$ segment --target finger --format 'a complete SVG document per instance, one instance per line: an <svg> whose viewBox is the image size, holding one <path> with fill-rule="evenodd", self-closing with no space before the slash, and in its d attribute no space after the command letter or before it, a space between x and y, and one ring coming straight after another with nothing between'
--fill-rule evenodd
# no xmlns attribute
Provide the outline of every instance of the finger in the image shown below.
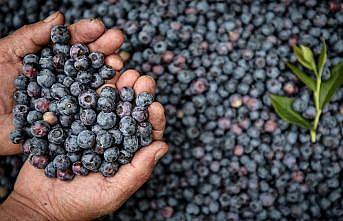
<svg viewBox="0 0 343 221"><path fill-rule="evenodd" d="M166 122L166 119L164 109L162 105L158 102L155 102L151 104L148 109L149 115L149 121L152 125L153 129L152 133L154 141L155 140L162 140Z"/></svg>
<svg viewBox="0 0 343 221"><path fill-rule="evenodd" d="M1 130L0 137L0 155L10 155L17 154L22 152L21 148L19 144L14 144L10 141L9 136L10 133L14 127L12 123L12 115L1 115L0 120L0 132Z"/></svg>
<svg viewBox="0 0 343 221"><path fill-rule="evenodd" d="M41 48L49 43L50 39L50 31L53 26L57 25L64 24L64 16L60 12L56 12L48 17L44 20L30 25L26 25L16 31L11 35L5 38L1 41L0 46L4 51L17 58L20 58L29 53L34 53L41 49Z"/></svg>
<svg viewBox="0 0 343 221"><path fill-rule="evenodd" d="M121 45L124 41L124 36L122 32L118 29L109 29L101 36L95 41L88 45L91 51L99 51L107 55L113 54Z"/></svg>
<svg viewBox="0 0 343 221"><path fill-rule="evenodd" d="M140 75L136 70L130 69L128 70L127 70L122 74L121 75L118 80L116 84L116 85L119 90L124 87L129 87L133 88L133 87L135 83L139 77Z"/></svg>
<svg viewBox="0 0 343 221"><path fill-rule="evenodd" d="M78 22L69 26L69 30L71 35L71 42L72 44L79 43L89 43L94 41L100 37L105 31L105 27L101 20L97 19L83 19Z"/></svg>
<svg viewBox="0 0 343 221"><path fill-rule="evenodd" d="M114 55L110 55L105 58L105 62L106 64L111 66L114 70L119 71L123 68L123 62L120 56L116 55L112 54Z"/></svg>
<svg viewBox="0 0 343 221"><path fill-rule="evenodd" d="M107 179L109 181L108 188L111 189L115 189L120 193L117 197L112 199L120 202L119 206L123 203L146 182L149 178L152 172L154 167L159 160L168 152L168 145L165 143L160 141L156 141L151 144L143 148L136 153L130 164L125 165L121 167L115 176ZM114 202L112 205L116 205ZM114 207L110 209L115 209Z"/></svg>
<svg viewBox="0 0 343 221"><path fill-rule="evenodd" d="M140 76L135 83L133 88L134 88L136 94L142 93L143 92L147 92L154 95L155 93L156 88L156 84L155 80L151 77L147 75L143 75L145 76Z"/></svg>

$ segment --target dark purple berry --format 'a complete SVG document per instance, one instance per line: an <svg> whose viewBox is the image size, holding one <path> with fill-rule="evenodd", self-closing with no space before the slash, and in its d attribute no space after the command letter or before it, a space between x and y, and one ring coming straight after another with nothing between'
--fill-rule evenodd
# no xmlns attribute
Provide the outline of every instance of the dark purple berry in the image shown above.
<svg viewBox="0 0 343 221"><path fill-rule="evenodd" d="M63 181L69 181L73 179L74 177L74 173L71 171L73 170L67 169L63 170L57 170L56 175L57 178Z"/></svg>
<svg viewBox="0 0 343 221"><path fill-rule="evenodd" d="M104 55L102 53L98 52L93 52L88 55L90 56L88 56L91 62L92 67L95 68L99 68L103 66L104 64Z"/></svg>
<svg viewBox="0 0 343 221"><path fill-rule="evenodd" d="M70 51L70 57L73 59L75 59L79 57L87 55L89 52L89 50L87 46L83 44L79 43L77 44L75 44L71 46Z"/></svg>
<svg viewBox="0 0 343 221"><path fill-rule="evenodd" d="M110 177L114 176L117 171L118 171L119 167L119 165L117 163L103 162L100 167L99 170L100 173L105 177Z"/></svg>
<svg viewBox="0 0 343 221"><path fill-rule="evenodd" d="M118 159L119 155L119 148L115 147L113 147L106 149L104 152L104 160L108 162L114 162Z"/></svg>
<svg viewBox="0 0 343 221"><path fill-rule="evenodd" d="M130 116L132 111L132 104L129 102L119 102L116 108L116 114L121 118L125 116Z"/></svg>
<svg viewBox="0 0 343 221"><path fill-rule="evenodd" d="M38 84L37 82L33 81L29 83L27 87L27 93L30 97L34 97L35 98L40 96L41 94L41 88Z"/></svg>
<svg viewBox="0 0 343 221"><path fill-rule="evenodd" d="M132 112L131 116L138 122L142 122L148 119L148 112L147 108L143 107L135 107Z"/></svg>
<svg viewBox="0 0 343 221"><path fill-rule="evenodd" d="M39 98L35 100L34 101L34 106L35 110L40 112L43 113L47 112L49 109L50 101L48 99L44 98Z"/></svg>
<svg viewBox="0 0 343 221"><path fill-rule="evenodd" d="M85 176L89 174L89 170L84 167L81 162L74 162L72 166L72 170L75 175L78 175Z"/></svg>
<svg viewBox="0 0 343 221"><path fill-rule="evenodd" d="M56 169L51 161L49 164L47 164L44 170L44 174L48 177L51 178L55 178L56 176Z"/></svg>
<svg viewBox="0 0 343 221"><path fill-rule="evenodd" d="M102 111L97 115L97 124L101 126L104 129L110 129L114 127L116 123L117 118L115 114L112 112L107 113Z"/></svg>
<svg viewBox="0 0 343 221"><path fill-rule="evenodd" d="M112 98L108 97L101 97L101 95L98 99L97 104L97 109L104 112L113 112L115 110L116 106L115 102Z"/></svg>
<svg viewBox="0 0 343 221"><path fill-rule="evenodd" d="M81 109L80 115L80 119L83 125L87 126L94 125L97 119L97 117L96 112L92 109L83 109L82 111Z"/></svg>
<svg viewBox="0 0 343 221"><path fill-rule="evenodd" d="M50 127L48 123L44 121L36 121L31 127L31 132L33 136L38 137L42 137L47 136L50 130Z"/></svg>
<svg viewBox="0 0 343 221"><path fill-rule="evenodd" d="M139 94L138 94L136 98L136 106L143 107L147 107L152 104L154 100L154 96L151 94L147 92L143 92Z"/></svg>
<svg viewBox="0 0 343 221"><path fill-rule="evenodd" d="M29 157L29 161L31 165L39 169L43 169L48 165L49 161L49 160L48 156L44 155L37 155L31 154Z"/></svg>
<svg viewBox="0 0 343 221"><path fill-rule="evenodd" d="M26 77L30 78L34 78L36 77L38 73L38 69L35 65L31 64L24 64L22 68L23 73Z"/></svg>
<svg viewBox="0 0 343 221"><path fill-rule="evenodd" d="M89 89L89 90L82 92L78 97L78 101L80 106L84 108L95 108L97 103L97 95L95 91Z"/></svg>
<svg viewBox="0 0 343 221"><path fill-rule="evenodd" d="M126 116L122 118L119 123L119 129L124 136L130 136L135 134L136 130L136 121L130 116Z"/></svg>

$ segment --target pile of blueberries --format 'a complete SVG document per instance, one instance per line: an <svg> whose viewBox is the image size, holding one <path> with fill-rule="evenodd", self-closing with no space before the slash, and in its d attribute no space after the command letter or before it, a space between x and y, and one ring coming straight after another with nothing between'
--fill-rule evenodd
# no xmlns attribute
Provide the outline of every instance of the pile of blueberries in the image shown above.
<svg viewBox="0 0 343 221"><path fill-rule="evenodd" d="M293 107L307 118L313 118L314 105L308 91L285 66L284 60L296 61L291 49L292 43L305 44L318 53L321 45L320 38L324 38L328 45L328 64L323 78L330 78L330 67L343 59L343 15L341 1L299 0L295 1L241 0L223 1L201 0L197 1L187 0L107 0L64 0L58 1L30 0L21 2L10 0L0 6L0 33L4 35L24 24L43 19L53 11L60 10L64 12L68 24L83 18L99 17L108 28L115 26L123 29L127 39L118 54L128 61L126 66L148 74L157 81L156 99L166 107L167 123L165 138L170 148L169 153L156 168L152 179L139 191L116 213L105 218L109 220L165 220L169 221L192 220L208 221L241 220L340 220L343 215L343 179L343 88L338 91L325 109L319 125L317 143L311 144L308 132L281 120L276 116L268 95L272 93L297 97ZM6 172L9 178L0 178L0 185L9 186L20 166L13 166L13 170ZM3 165L18 165L15 157L3 159Z"/></svg>
<svg viewBox="0 0 343 221"><path fill-rule="evenodd" d="M130 162L134 154L140 147L149 145L152 141L152 127L148 120L148 107L154 100L154 96L144 91L136 96L132 88L124 87L118 91L110 86L101 87L105 81L114 77L116 73L112 68L104 63L104 55L99 52L90 52L87 46L82 44L76 44L69 46L70 35L66 26L59 25L51 28L51 39L54 47L47 47L42 50L39 56L35 54L28 54L23 59L23 74L18 76L15 80L15 86L14 99L16 104L13 109L13 121L15 128L10 135L11 141L16 144L23 143L23 153L28 155L29 162L37 168L44 169L46 176L63 180L71 180L76 175L87 175L90 171L99 172L104 176L113 176L120 166ZM96 89L101 90L98 95Z"/></svg>

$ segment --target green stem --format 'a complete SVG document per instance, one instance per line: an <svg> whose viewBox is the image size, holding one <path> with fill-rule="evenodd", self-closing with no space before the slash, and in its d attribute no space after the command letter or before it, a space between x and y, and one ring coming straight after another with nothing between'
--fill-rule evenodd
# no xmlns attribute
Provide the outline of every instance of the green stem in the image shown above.
<svg viewBox="0 0 343 221"><path fill-rule="evenodd" d="M319 121L322 111L320 107L320 96L321 78L321 72L317 79L316 86L316 90L314 93L314 100L316 108L316 114L313 126L310 132L311 142L314 143L316 142L316 132L318 125Z"/></svg>

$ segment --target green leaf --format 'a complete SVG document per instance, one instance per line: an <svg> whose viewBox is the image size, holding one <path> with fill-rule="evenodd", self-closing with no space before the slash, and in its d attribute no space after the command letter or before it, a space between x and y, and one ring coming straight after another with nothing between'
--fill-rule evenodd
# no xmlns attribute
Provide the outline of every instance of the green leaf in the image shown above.
<svg viewBox="0 0 343 221"><path fill-rule="evenodd" d="M294 99L282 96L273 95L269 96L271 97L272 104L277 114L284 120L291 123L304 128L309 129L311 128L311 123L309 122L298 113L296 112L292 109L292 105L294 101Z"/></svg>
<svg viewBox="0 0 343 221"><path fill-rule="evenodd" d="M303 65L305 67L310 70L313 70L312 66L305 60L302 49L298 47L295 45L293 45L292 48L293 48L293 52L295 55L299 63Z"/></svg>
<svg viewBox="0 0 343 221"><path fill-rule="evenodd" d="M315 91L316 87L315 81L312 78L302 71L297 67L288 62L286 62L286 64L291 71L308 87L313 91Z"/></svg>
<svg viewBox="0 0 343 221"><path fill-rule="evenodd" d="M324 39L322 39L322 47L320 55L318 62L318 72L319 76L321 76L323 72L327 59L327 49L326 44Z"/></svg>
<svg viewBox="0 0 343 221"><path fill-rule="evenodd" d="M300 45L301 49L303 53L303 56L307 63L308 64L310 65L312 69L318 77L318 74L315 60L312 52L311 49L303 45Z"/></svg>
<svg viewBox="0 0 343 221"><path fill-rule="evenodd" d="M343 83L343 61L342 61L339 63L334 67L333 68L331 72L331 76L329 80L322 82L320 92L320 106L322 110L324 107L330 100L333 95L339 88Z"/></svg>

